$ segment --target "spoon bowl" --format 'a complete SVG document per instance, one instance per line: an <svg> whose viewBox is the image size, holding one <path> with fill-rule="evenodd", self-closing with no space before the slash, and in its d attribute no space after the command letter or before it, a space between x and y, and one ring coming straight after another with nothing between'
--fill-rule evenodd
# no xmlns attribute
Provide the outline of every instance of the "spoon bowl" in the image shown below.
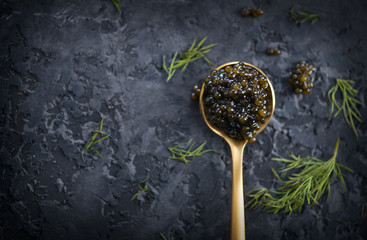
<svg viewBox="0 0 367 240"><path fill-rule="evenodd" d="M226 140L230 147L232 156L232 191L231 214L231 240L245 240L245 227L244 206L243 183L242 165L243 159L243 152L244 148L248 141L246 140L240 140L232 138L225 133L220 129L209 122L206 116L205 112L205 108L203 100L204 91L205 87L205 82L204 82L201 89L200 96L200 110L205 122L212 131ZM270 81L266 75L258 68L248 63L243 63L246 65L251 67L255 69L265 76L270 88L271 95L270 99L271 103L270 102L271 109L269 112L269 116L266 118L264 123L260 124L260 128L256 132L255 136L263 130L268 124L274 112L275 106L275 96L273 87ZM238 61L223 64L214 70L218 70L227 66L232 65L239 63Z"/></svg>

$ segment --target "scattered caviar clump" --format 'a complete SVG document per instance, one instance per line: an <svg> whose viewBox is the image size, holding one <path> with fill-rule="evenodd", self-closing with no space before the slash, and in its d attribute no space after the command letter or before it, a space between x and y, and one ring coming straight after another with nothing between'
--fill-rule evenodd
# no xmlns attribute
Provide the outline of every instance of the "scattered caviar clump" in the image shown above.
<svg viewBox="0 0 367 240"><path fill-rule="evenodd" d="M272 56L276 56L280 55L280 50L277 48L268 48L266 53L268 54L266 55Z"/></svg>
<svg viewBox="0 0 367 240"><path fill-rule="evenodd" d="M313 81L314 79L313 74L316 70L316 68L311 64L306 63L305 61L301 61L301 62L297 64L295 69L292 73L291 77L289 78L288 83L294 87L294 92L297 94L303 93L305 95L309 94L313 86Z"/></svg>
<svg viewBox="0 0 367 240"><path fill-rule="evenodd" d="M200 96L201 89L200 88L198 85L194 85L192 88L193 91L191 95L191 99L194 100L198 100Z"/></svg>
<svg viewBox="0 0 367 240"><path fill-rule="evenodd" d="M240 140L247 140L252 144L255 140L255 136L261 125L270 114L272 110L271 95L270 87L266 76L254 68L242 62L236 64L227 66L218 70L213 70L205 80L205 84L203 96L204 108L206 116L209 122L223 131L230 137Z"/></svg>
<svg viewBox="0 0 367 240"><path fill-rule="evenodd" d="M241 10L240 14L244 17L251 16L255 18L259 17L259 16L263 15L263 10L261 9L257 9L255 10L251 8L245 8Z"/></svg>

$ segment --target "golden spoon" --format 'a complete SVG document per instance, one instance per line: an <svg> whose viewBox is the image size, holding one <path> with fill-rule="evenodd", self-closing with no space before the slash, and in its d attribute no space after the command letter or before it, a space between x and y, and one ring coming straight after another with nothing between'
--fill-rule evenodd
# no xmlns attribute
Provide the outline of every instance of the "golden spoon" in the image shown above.
<svg viewBox="0 0 367 240"><path fill-rule="evenodd" d="M242 165L243 159L243 152L244 148L247 143L247 140L239 140L232 138L228 136L220 129L214 126L207 120L206 115L204 109L203 97L205 82L202 86L200 96L200 109L203 117L206 123L211 130L226 140L230 147L232 156L232 191L231 214L231 240L245 240L245 227L244 206L243 183ZM244 64L255 69L265 76L268 83L270 87L271 95L271 110L269 116L265 119L265 123L261 124L259 129L256 133L256 135L262 131L268 124L274 112L275 106L275 96L273 87L270 81L266 75L258 68L248 63ZM229 65L234 65L240 62L230 62L219 66L216 70L220 69Z"/></svg>

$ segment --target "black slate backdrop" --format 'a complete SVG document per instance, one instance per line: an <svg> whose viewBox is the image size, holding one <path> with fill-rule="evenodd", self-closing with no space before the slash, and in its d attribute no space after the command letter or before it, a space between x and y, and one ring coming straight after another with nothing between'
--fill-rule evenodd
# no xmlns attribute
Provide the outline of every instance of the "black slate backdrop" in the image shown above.
<svg viewBox="0 0 367 240"><path fill-rule="evenodd" d="M270 124L258 137L256 143L247 145L244 152L244 176L245 190L273 186L271 167L277 168L281 165L271 161L271 157L286 157L292 152L297 155L317 157L326 160L332 156L336 141L340 135L338 161L354 170L353 174L345 172L346 186L344 191L339 180L332 184L329 198L324 197L318 206L304 208L303 212L290 215L265 213L258 210L246 210L246 239L367 239L366 214L360 217L361 209L366 203L367 147L366 123L357 124L358 139L341 115L329 121L330 104L325 93L335 84L335 78L354 79L361 101L365 103L367 63L367 1L185 1L121 1L123 12L121 17L111 1L2 1L0 5L1 19L1 96L0 235L2 239L159 239L162 232L168 239L229 239L231 186L231 159L229 147L222 139L211 132L202 119L198 104L190 99L192 85L202 82L211 69L203 59L191 64L184 73L177 72L167 84L162 65L162 55L171 60L174 52L187 50L194 38L208 37L206 44L219 43L208 56L215 66L237 60L249 62L263 70L273 82L276 96L276 109ZM310 96L295 95L287 82L291 70L303 59L317 66L318 77ZM208 141L206 148L212 148L225 154L208 153L188 164L169 159L167 148L190 139L200 142ZM104 158L82 162L81 151L94 130L98 129L101 116L105 116L104 129L111 137L96 146ZM297 25L289 21L288 11L293 5L324 14L317 23ZM131 203L130 198L140 189L134 184L148 175L151 194L140 195ZM242 18L238 12L244 7L261 7L265 14L258 18ZM268 56L264 53L268 47L280 47L281 56ZM364 106L359 109L366 121L367 112Z"/></svg>

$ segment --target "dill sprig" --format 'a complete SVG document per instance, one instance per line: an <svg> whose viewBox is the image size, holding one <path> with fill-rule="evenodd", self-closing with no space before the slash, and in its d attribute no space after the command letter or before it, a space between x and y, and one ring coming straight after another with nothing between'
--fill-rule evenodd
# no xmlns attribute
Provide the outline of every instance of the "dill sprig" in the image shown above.
<svg viewBox="0 0 367 240"><path fill-rule="evenodd" d="M313 24L323 15L316 13L312 13L312 12L308 10L303 8L303 11L301 11L295 12L294 8L293 6L289 12L291 16L291 21L297 24L299 24L304 22L308 20L311 20L311 23Z"/></svg>
<svg viewBox="0 0 367 240"><path fill-rule="evenodd" d="M290 155L291 159L276 158L272 158L272 160L288 164L280 169L280 171L284 176L281 178L273 168L272 170L276 178L280 179L281 185L273 191L263 188L254 189L245 194L252 199L244 207L250 206L252 208L260 208L264 211L276 213L280 211L290 214L297 211L301 212L306 199L308 205L312 206L318 203L322 195L326 192L330 193L330 182L338 176L341 181L344 188L345 186L344 176L341 170L342 167L348 171L353 172L350 168L336 162L336 159L339 146L339 139L338 137L333 155L327 162L313 157L302 158L293 154ZM298 172L287 175L290 170L298 170Z"/></svg>
<svg viewBox="0 0 367 240"><path fill-rule="evenodd" d="M141 181L140 181L137 183L139 187L140 191L139 191L133 195L134 196L130 199L130 203L131 202L139 195L145 192L149 192L149 188L146 182L147 182L149 178L149 173L146 178Z"/></svg>
<svg viewBox="0 0 367 240"><path fill-rule="evenodd" d="M112 1L116 7L120 14L121 14L122 10L121 12L120 1L121 0L112 0Z"/></svg>
<svg viewBox="0 0 367 240"><path fill-rule="evenodd" d="M200 146L193 150L192 150L196 142L191 143L193 139L191 139L187 142L183 142L178 144L173 147L169 147L168 149L171 153L173 155L168 158L171 159L176 159L185 163L186 164L194 160L194 158L203 155L204 153L211 152L215 152L221 154L221 153L212 149L208 149L204 150L203 149L207 142L208 141L204 141ZM191 144L188 148L187 150L179 148L180 146L184 145L188 145Z"/></svg>
<svg viewBox="0 0 367 240"><path fill-rule="evenodd" d="M88 152L94 151L101 159L102 157L98 150L92 147L92 146L105 139L109 137L110 136L105 134L107 133L102 131L103 125L104 115L101 120L99 129L96 131L94 131L92 136L88 142L84 147L82 150L81 156L83 161L85 161L84 154ZM96 140L96 138L100 135L106 135L102 137Z"/></svg>
<svg viewBox="0 0 367 240"><path fill-rule="evenodd" d="M163 56L163 67L166 72L168 76L166 81L168 82L171 78L175 72L176 69L181 68L181 72L184 72L187 67L190 63L202 58L211 66L212 66L212 64L210 60L204 55L212 50L211 48L217 45L217 43L211 44L206 46L202 46L205 41L206 41L207 37L205 37L196 45L196 40L195 38L190 48L186 51L179 53L179 59L176 59L177 55L177 52L175 52L173 59L171 62L170 67L167 67L165 60L165 56Z"/></svg>
<svg viewBox="0 0 367 240"><path fill-rule="evenodd" d="M345 119L348 125L351 126L353 130L358 138L358 133L355 127L354 120L355 119L360 122L362 122L362 116L358 109L357 110L357 105L362 105L362 102L353 97L359 92L350 85L356 83L351 80L347 80L336 78L336 85L331 88L328 92L328 97L331 104L331 112L329 118L332 116L335 117L342 111ZM343 101L341 106L336 99L336 94L340 89ZM334 114L334 112L337 108L337 110Z"/></svg>

